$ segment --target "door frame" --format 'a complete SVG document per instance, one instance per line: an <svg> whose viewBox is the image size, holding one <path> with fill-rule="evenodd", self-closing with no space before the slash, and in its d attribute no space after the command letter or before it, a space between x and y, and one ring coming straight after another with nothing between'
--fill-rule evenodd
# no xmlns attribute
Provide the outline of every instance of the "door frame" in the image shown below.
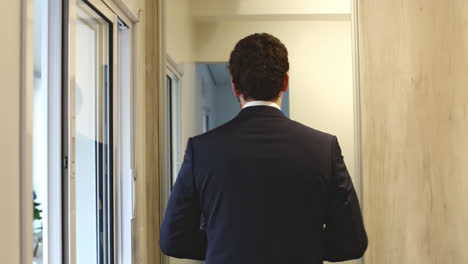
<svg viewBox="0 0 468 264"><path fill-rule="evenodd" d="M351 19L352 52L353 74L353 95L354 123L355 137L354 141L355 145L355 169L354 174L357 181L357 188L359 193L359 197L362 210L363 210L363 192L364 188L363 183L363 174L362 165L363 161L362 156L362 108L361 103L362 99L361 94L360 69L359 31L359 4L358 0L352 0Z"/></svg>
<svg viewBox="0 0 468 264"><path fill-rule="evenodd" d="M354 175L357 180L355 184L358 192L358 197L360 201L361 210L363 215L365 214L364 193L365 188L364 183L363 164L362 115L362 98L361 89L360 70L361 72L360 63L360 50L359 13L359 0L351 0L351 25L352 47L353 79L353 97L354 133L355 155L354 160L355 168ZM357 262L365 263L365 258L363 257Z"/></svg>
<svg viewBox="0 0 468 264"><path fill-rule="evenodd" d="M168 140L169 136L167 134L168 128L165 120L168 115L167 110L168 105L167 98L167 82L166 77L169 65L171 65L175 73L179 72L176 64L172 65L168 63L169 57L166 51L166 32L165 28L166 22L166 14L162 11L166 9L165 0L158 0L158 16L159 20L158 27L158 40L159 44L158 55L158 70L159 74L158 79L158 84L160 88L158 92L159 102L159 113L158 118L159 126L158 130L159 140L159 148L158 152L159 158L159 169L158 173L159 177L159 226L157 227L159 230L163 222L164 215L166 208L169 195L169 182L166 176L168 172L167 164L170 157L167 152L168 146ZM169 264L169 257L161 253L160 256L160 264ZM179 87L181 82L181 76L179 76Z"/></svg>
<svg viewBox="0 0 468 264"><path fill-rule="evenodd" d="M34 0L21 0L21 16L20 20L21 26L20 44L21 42L20 53L20 124L20 170L20 203L21 207L20 212L20 240L20 263L32 263L33 256L33 229L32 225L33 215L33 203L32 205L33 197L32 161L33 115L33 95L34 91L33 78L34 49L33 45L34 37Z"/></svg>
<svg viewBox="0 0 468 264"><path fill-rule="evenodd" d="M352 44L352 72L353 102L354 146L354 161L355 165L354 176L354 182L360 201L361 209L364 214L364 203L363 166L362 149L363 151L362 140L362 108L361 103L362 99L361 92L360 71L359 28L359 0L350 0L350 13L351 17L350 21ZM167 115L167 103L165 100L167 97L165 90L166 78L165 73L168 66L166 46L165 13L160 11L165 9L165 0L159 0L159 16L160 20L158 25L160 46L159 53L159 84L162 89L159 89L159 124L159 135L160 145L159 149L160 163L160 168L159 172L161 185L160 186L160 223L162 224L163 217L165 210L169 194L165 187L167 186L167 179L165 179L166 171L165 167L168 158L166 151L167 147L164 143L169 138L166 134L167 129L165 119ZM169 258L161 253L161 264L169 264ZM364 263L364 258L357 260L356 262Z"/></svg>

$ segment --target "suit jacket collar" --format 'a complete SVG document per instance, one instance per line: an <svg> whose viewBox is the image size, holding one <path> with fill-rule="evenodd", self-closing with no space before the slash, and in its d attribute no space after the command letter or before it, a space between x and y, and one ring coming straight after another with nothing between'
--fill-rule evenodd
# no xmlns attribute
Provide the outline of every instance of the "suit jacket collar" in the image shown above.
<svg viewBox="0 0 468 264"><path fill-rule="evenodd" d="M285 114L280 110L274 107L268 106L251 106L249 107L243 108L240 112L236 117L236 119L248 119L258 117L270 117L287 118Z"/></svg>

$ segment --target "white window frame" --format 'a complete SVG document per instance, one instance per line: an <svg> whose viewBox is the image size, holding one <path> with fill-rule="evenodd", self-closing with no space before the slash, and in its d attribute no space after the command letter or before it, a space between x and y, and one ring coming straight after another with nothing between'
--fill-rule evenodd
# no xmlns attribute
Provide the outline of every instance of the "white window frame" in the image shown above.
<svg viewBox="0 0 468 264"><path fill-rule="evenodd" d="M177 91L176 104L176 125L175 123L176 131L176 135L171 135L171 139L175 137L176 144L175 153L172 153L172 157L174 162L173 165L177 169L172 168L173 178L173 182L177 177L176 172L180 168L182 160L182 151L183 153L181 138L182 138L181 131L181 112L182 108L181 103L182 81L183 76L184 72L183 68L179 65L167 54L167 59L166 76L168 76L172 79L177 79L177 86L175 87ZM173 129L170 130L175 134L174 133ZM167 88L167 82L165 86Z"/></svg>
<svg viewBox="0 0 468 264"><path fill-rule="evenodd" d="M123 264L131 262L132 256L132 234L132 225L135 215L135 140L135 118L134 69L134 37L132 25L125 24L127 37L129 47L124 47L130 54L122 54L121 39L120 30L117 34L118 42L118 62L117 74L119 79L117 85L117 94L115 94L116 107L115 118L115 123L117 128L115 137L117 142L115 145L116 151L116 169L115 173L116 177L115 185L115 189L118 190L115 194L115 217L117 230L115 234L116 256L116 262ZM129 67L128 80L122 79L124 70L123 67ZM125 154L128 158L129 164L125 166L122 158ZM128 232L130 228L131 237L126 240L124 234ZM130 208L124 209L127 200L130 200ZM122 56L129 56L125 62L121 63ZM128 82L129 87L124 88L121 83ZM129 112L125 114L124 109Z"/></svg>
<svg viewBox="0 0 468 264"><path fill-rule="evenodd" d="M61 175L62 166L61 157L61 142L49 140L61 137L61 111L62 59L61 54L62 26L62 0L48 0L48 20L43 29L47 28L48 37L47 46L42 49L47 51L47 69L43 69L47 75L44 84L48 85L47 136L48 140L47 145L48 174L47 185L48 192L47 201L48 208L53 207L57 209L53 211L45 209L43 218L47 222L44 229L44 238L49 243L44 244L44 255L49 264L61 263L62 232ZM34 0L22 0L21 15L21 118L21 169L20 176L21 180L20 191L21 214L20 233L20 255L21 263L32 263L33 255L33 235L32 222L33 218L32 211L33 175L32 171L33 161L32 149L33 127L33 99L34 87L33 83L34 35Z"/></svg>
<svg viewBox="0 0 468 264"><path fill-rule="evenodd" d="M116 48L116 57L114 61L118 65L114 65L117 78L117 82L115 86L113 102L114 124L114 173L115 177L114 186L114 190L119 190L114 192L114 218L115 222L114 239L114 245L115 247L114 256L116 263L123 264L128 263L126 256L131 256L131 263L135 262L136 256L134 241L136 241L137 231L135 227L136 213L136 152L136 143L135 136L137 131L136 114L137 113L136 104L137 71L135 70L138 63L136 47L138 46L138 40L135 25L139 22L139 18L128 9L122 1L114 0L101 0L117 17L120 21L124 23L128 30L130 46L129 55L130 68L129 77L130 78L129 105L126 105L130 111L129 116L130 120L126 120L121 110L123 105L125 105L123 92L120 79L122 67L118 64L121 55L118 44ZM128 194L123 190L127 189L124 185L131 182L131 186L127 186L131 191L131 211L123 210L124 200L128 199ZM130 248L126 247L129 241L124 241L124 236L125 228L131 228L131 244ZM129 152L130 168L125 168L121 161L124 152ZM123 142L125 137L130 137L130 144L129 149L123 147ZM128 122L130 125L130 135L121 133ZM116 32L115 39L116 44L120 42L118 28L115 28ZM130 226L127 226L129 217L131 222ZM127 181L130 176L132 181Z"/></svg>
<svg viewBox="0 0 468 264"><path fill-rule="evenodd" d="M167 152L170 143L169 141L170 137L167 134L168 129L166 120L168 115L167 106L168 108L168 103L166 99L168 98L167 89L167 76L177 79L177 87L179 96L177 96L177 111L179 115L176 121L177 133L175 136L178 143L175 155L172 155L172 157L176 156L179 164L176 165L180 166L182 161L182 144L180 144L181 140L181 120L180 116L181 110L181 96L180 96L184 71L182 67L175 62L169 55L165 54L160 65L162 74L161 79L161 87L164 88L159 90L160 102L160 111L159 120L161 120L159 132L160 142L160 173L159 171L160 179L160 206L165 210L169 196L171 183L167 176L170 169L173 176L173 180L177 177L174 173L173 167L169 168L167 165L170 157ZM165 260L165 257L162 253L162 264ZM161 224L163 215L161 212L160 216Z"/></svg>
<svg viewBox="0 0 468 264"><path fill-rule="evenodd" d="M42 58L48 62L43 64L45 76L43 84L47 86L47 173L47 207L43 210L44 228L43 232L44 240L43 248L44 258L44 263L53 264L62 263L62 152L62 142L56 140L62 136L62 12L63 5L61 0L47 0L46 7L48 13L43 26L47 33L47 46L42 49L47 51L47 57ZM32 116L33 102L32 98L34 87L31 78L33 59L33 33L34 21L33 16L34 2L30 0L23 0L22 35L22 72L23 78L22 90L23 94L21 108L22 113L21 122L23 127L29 129L22 129L22 158L21 162L23 169L21 176L22 180L21 189L21 200L22 206L21 215L21 263L32 263L32 253L33 235L31 223L32 219L32 181L33 177L32 168L33 157L32 152L33 123Z"/></svg>

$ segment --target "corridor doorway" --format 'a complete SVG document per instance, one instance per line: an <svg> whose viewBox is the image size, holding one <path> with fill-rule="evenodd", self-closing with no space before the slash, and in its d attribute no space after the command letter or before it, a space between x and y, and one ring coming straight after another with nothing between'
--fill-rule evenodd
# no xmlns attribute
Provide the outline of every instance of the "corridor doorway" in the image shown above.
<svg viewBox="0 0 468 264"><path fill-rule="evenodd" d="M189 0L162 0L162 59L160 67L166 70L169 59L180 70L178 112L179 131L169 136L178 140L179 161L182 161L188 138L198 135L221 125L235 116L239 111L239 106L231 91L229 71L227 65L231 51L239 40L253 33L269 33L279 38L288 49L290 68L289 74L290 78L289 86L282 109L289 118L316 129L335 135L339 138L344 158L359 197L362 195L360 100L357 32L356 21L356 2L351 0L332 3L326 0L311 1L293 0L286 5L280 1L259 1L241 0L237 1ZM161 219L164 214L168 197L169 176L167 167L161 165ZM193 261L172 259L162 256L162 263L194 263ZM160 128L160 142L166 144L168 137L166 128ZM160 155L162 164L166 164L171 153L161 150ZM166 100L162 100L160 110L168 109ZM168 114L164 112L158 117L164 121ZM162 88L160 98L168 98ZM162 84L164 86L166 76L160 76ZM173 181L178 177L172 173ZM350 262L358 264L361 260Z"/></svg>

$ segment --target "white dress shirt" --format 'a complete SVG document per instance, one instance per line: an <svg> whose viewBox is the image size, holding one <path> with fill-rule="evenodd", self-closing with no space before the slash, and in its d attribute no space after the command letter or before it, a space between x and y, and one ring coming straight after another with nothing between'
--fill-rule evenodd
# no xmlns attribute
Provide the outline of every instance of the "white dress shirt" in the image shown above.
<svg viewBox="0 0 468 264"><path fill-rule="evenodd" d="M281 107L275 103L270 101L250 101L244 105L242 109L249 107L256 106L268 106L276 108L280 110L281 110Z"/></svg>

